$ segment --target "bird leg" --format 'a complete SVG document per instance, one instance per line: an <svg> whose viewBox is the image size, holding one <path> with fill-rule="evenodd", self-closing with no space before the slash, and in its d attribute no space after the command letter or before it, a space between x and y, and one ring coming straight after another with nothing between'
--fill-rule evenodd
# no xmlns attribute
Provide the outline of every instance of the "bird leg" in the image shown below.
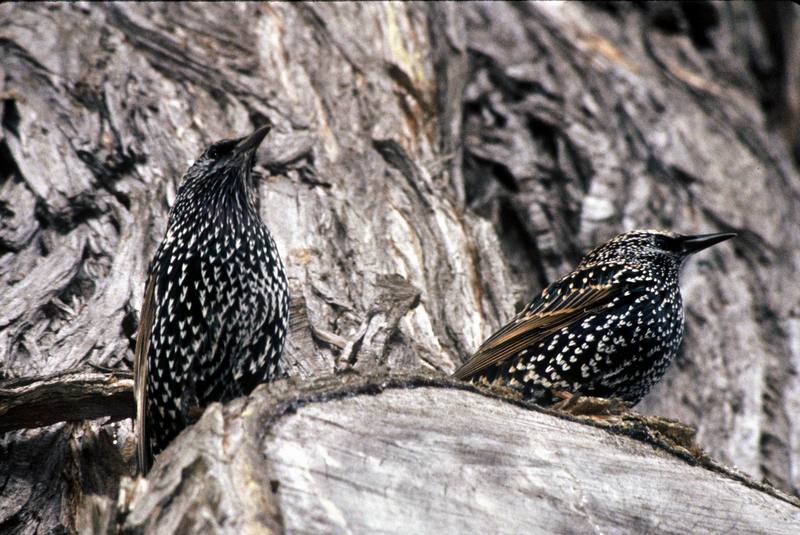
<svg viewBox="0 0 800 535"><path fill-rule="evenodd" d="M628 403L616 398L604 398L575 394L565 391L552 391L553 396L561 400L550 406L550 408L570 414L574 416L585 416L598 421L611 421L616 420L630 408Z"/></svg>
<svg viewBox="0 0 800 535"><path fill-rule="evenodd" d="M190 379L184 390L180 403L179 409L183 417L184 425L192 425L197 422L204 412L204 408L201 405L196 392L193 378Z"/></svg>

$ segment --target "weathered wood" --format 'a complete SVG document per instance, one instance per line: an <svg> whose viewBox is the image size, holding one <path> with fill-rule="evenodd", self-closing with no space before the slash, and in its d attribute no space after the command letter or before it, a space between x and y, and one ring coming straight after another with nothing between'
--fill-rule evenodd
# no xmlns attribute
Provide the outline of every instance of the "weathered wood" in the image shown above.
<svg viewBox="0 0 800 535"><path fill-rule="evenodd" d="M512 3L427 4L417 3L139 3L9 3L0 5L0 372L4 380L100 367L129 369L146 265L163 231L181 174L208 142L247 131L267 117L277 126L259 156L261 211L281 250L292 283L294 320L285 369L290 377L305 379L352 371L427 369L447 374L548 281L570 267L583 250L623 229L655 225L681 231L736 230L740 239L690 263L683 277L688 329L683 354L662 385L642 405L648 413L671 416L698 428L697 441L715 457L795 493L800 485L800 375L800 289L791 283L800 271L800 174L778 132L791 141L797 129L797 5L775 8L743 3L640 4ZM129 426L93 421L6 433L0 442L0 531L19 534L73 529L75 508L87 492L115 496L117 479L128 472ZM112 520L97 506L96 525ZM781 30L764 28L777 12ZM201 514L186 525L202 525Z"/></svg>
<svg viewBox="0 0 800 535"><path fill-rule="evenodd" d="M120 371L113 373L64 372L45 377L9 380L0 382L0 433L26 428L44 427L58 422L90 420L106 417L116 420L130 418L134 415L133 404L133 381L131 372Z"/></svg>
<svg viewBox="0 0 800 535"><path fill-rule="evenodd" d="M249 398L224 407L215 405L158 460L148 483L128 486L125 508L111 511L125 532L164 533L200 529L208 533L240 533L247 530L290 533L676 533L748 533L793 534L800 525L800 501L740 476L707 469L695 458L625 436L654 437L637 423L618 423L606 430L591 427L445 380L427 376L358 377L306 386L279 384L272 389L260 388Z"/></svg>

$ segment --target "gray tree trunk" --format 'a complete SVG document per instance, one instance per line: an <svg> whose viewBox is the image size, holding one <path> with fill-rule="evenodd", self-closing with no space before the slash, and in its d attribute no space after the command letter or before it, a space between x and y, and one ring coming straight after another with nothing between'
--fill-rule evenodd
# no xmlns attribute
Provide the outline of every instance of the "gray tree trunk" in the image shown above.
<svg viewBox="0 0 800 535"><path fill-rule="evenodd" d="M800 486L800 175L788 147L797 141L798 10L706 2L688 5L478 4L7 4L0 6L0 369L0 428L45 426L5 432L0 439L0 531L14 533L167 527L312 532L449 530L609 532L751 531L790 533L800 520L796 500L679 448L665 448L644 428L597 429L463 389L443 379L387 380L390 390L374 375L414 370L445 376L547 282L572 267L584 250L626 228L659 226L681 232L737 231L739 238L692 261L682 275L688 329L681 356L641 409L697 427L697 442L712 457L796 495ZM167 212L187 164L212 140L244 134L268 117L276 126L260 154L261 208L290 273L293 319L285 369L291 381L260 388L251 398L209 410L157 463L151 478L119 485L132 470L132 426L124 418L125 390L146 267L165 229ZM777 13L782 26L773 32L766 22Z"/></svg>

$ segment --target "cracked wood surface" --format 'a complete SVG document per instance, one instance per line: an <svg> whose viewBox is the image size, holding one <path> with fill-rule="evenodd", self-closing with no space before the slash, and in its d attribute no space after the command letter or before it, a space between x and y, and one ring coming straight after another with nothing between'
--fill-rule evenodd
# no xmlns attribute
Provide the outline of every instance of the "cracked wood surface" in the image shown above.
<svg viewBox="0 0 800 535"><path fill-rule="evenodd" d="M800 526L800 501L779 491L759 489L759 483L689 463L670 449L625 436L636 433L636 425L617 425L613 431L588 425L441 378L409 375L397 377L354 377L308 385L280 383L223 407L213 404L198 424L185 433L158 460L148 481L128 482L122 511L107 502L94 504L94 512L104 510L108 524L98 523L84 533L112 531L153 533L186 530L213 533L269 532L292 533L711 533L791 534ZM90 507L82 518L93 518Z"/></svg>
<svg viewBox="0 0 800 535"><path fill-rule="evenodd" d="M47 377L0 381L0 433L26 428L44 427L58 422L90 420L106 417L116 420L133 417L133 381L131 373L122 371L115 374L78 372L58 373Z"/></svg>
<svg viewBox="0 0 800 535"><path fill-rule="evenodd" d="M615 437L602 431L465 393L422 388L411 391L389 391L372 398L355 398L305 407L276 425L264 447L270 462L272 478L278 481L276 494L286 533L564 533L750 533L791 534L800 527L800 509L697 467L692 467L629 438Z"/></svg>

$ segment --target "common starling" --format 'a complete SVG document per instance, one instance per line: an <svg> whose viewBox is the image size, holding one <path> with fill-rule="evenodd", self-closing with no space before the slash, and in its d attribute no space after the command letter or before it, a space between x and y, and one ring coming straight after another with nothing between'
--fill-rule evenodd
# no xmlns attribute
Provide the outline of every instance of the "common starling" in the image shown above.
<svg viewBox="0 0 800 535"><path fill-rule="evenodd" d="M684 318L679 283L680 267L689 255L735 236L729 233L684 236L652 230L636 230L619 235L588 253L573 272L551 284L507 324L485 341L471 358L455 372L454 377L476 383L506 386L521 392L523 398L544 404L556 402L555 392L625 400L634 406L661 379L676 354L682 339Z"/></svg>
<svg viewBox="0 0 800 535"><path fill-rule="evenodd" d="M138 460L141 472L146 473L154 456L164 449L182 429L197 419L205 406L214 401L225 401L248 393L258 384L275 377L287 330L288 318L288 291L286 275L276 246L256 207L257 192L252 172L256 150L271 128L267 125L242 138L215 142L198 158L185 174L174 205L170 211L166 234L149 268L135 352L135 394L137 405Z"/></svg>

